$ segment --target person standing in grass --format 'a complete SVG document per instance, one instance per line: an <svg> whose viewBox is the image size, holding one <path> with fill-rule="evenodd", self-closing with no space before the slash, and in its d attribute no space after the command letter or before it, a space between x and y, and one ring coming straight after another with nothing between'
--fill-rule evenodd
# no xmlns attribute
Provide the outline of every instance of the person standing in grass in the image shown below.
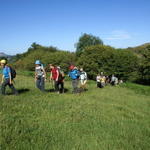
<svg viewBox="0 0 150 150"><path fill-rule="evenodd" d="M12 90L13 94L18 95L18 93L13 84L13 78L11 73L11 69L8 65L7 67L7 61L5 60L1 60L2 72L2 80L1 91L2 95L5 95L6 86L10 86L8 87Z"/></svg>
<svg viewBox="0 0 150 150"><path fill-rule="evenodd" d="M100 75L99 73L96 78L97 82L97 87L101 88L105 87L106 78L103 73L102 71Z"/></svg>
<svg viewBox="0 0 150 150"><path fill-rule="evenodd" d="M82 67L80 70L80 81L81 87L84 91L85 90L87 81L87 74L83 69Z"/></svg>
<svg viewBox="0 0 150 150"><path fill-rule="evenodd" d="M106 78L103 72L101 72L100 83L101 81L101 88L105 87L106 83Z"/></svg>
<svg viewBox="0 0 150 150"><path fill-rule="evenodd" d="M54 86L55 93L56 91L59 95L59 87L57 86L59 86L58 82L59 76L59 72L58 68L51 64L50 65L50 81L52 81L52 83Z"/></svg>
<svg viewBox="0 0 150 150"><path fill-rule="evenodd" d="M64 81L65 77L64 72L59 66L57 68L59 72L58 83L59 94L60 93L64 93Z"/></svg>
<svg viewBox="0 0 150 150"><path fill-rule="evenodd" d="M119 78L115 77L115 75L112 75L111 80L111 82L110 82L112 86L114 86L118 84L118 79Z"/></svg>
<svg viewBox="0 0 150 150"><path fill-rule="evenodd" d="M100 88L101 85L100 80L101 77L99 73L96 78L97 88Z"/></svg>
<svg viewBox="0 0 150 150"><path fill-rule="evenodd" d="M46 78L46 74L45 70L43 66L39 60L36 60L35 65L35 77L36 87L42 91L43 93L45 90L45 84Z"/></svg>
<svg viewBox="0 0 150 150"><path fill-rule="evenodd" d="M79 92L78 87L79 80L80 74L77 68L78 67L76 67L72 65L68 68L70 69L69 76L72 80L72 84L73 92L71 92L75 94Z"/></svg>

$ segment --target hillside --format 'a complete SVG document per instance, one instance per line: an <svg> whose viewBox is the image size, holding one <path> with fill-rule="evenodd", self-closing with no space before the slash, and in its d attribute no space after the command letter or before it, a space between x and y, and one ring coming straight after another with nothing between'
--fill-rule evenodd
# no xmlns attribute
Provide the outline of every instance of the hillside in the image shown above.
<svg viewBox="0 0 150 150"><path fill-rule="evenodd" d="M139 46L134 47L132 48L139 49L143 49L149 46L150 46L150 43L147 43L143 44Z"/></svg>
<svg viewBox="0 0 150 150"><path fill-rule="evenodd" d="M36 60L40 60L42 62L46 69L47 71L48 64L53 64L58 65L63 67L64 71L67 70L70 64L75 62L75 54L73 52L63 51L65 50L60 50L56 48L51 46L49 47L44 46L34 43L28 48L27 52L26 52L22 54L17 54L15 57L14 56L12 61L14 62L13 65L16 69L27 70L34 70L34 63Z"/></svg>
<svg viewBox="0 0 150 150"><path fill-rule="evenodd" d="M150 150L150 108L149 110L150 102L149 87L133 84L124 84L121 86L114 87L108 86L103 89L97 89L93 81L88 81L88 91L79 95L71 95L71 86L69 81L64 85L68 90L66 94L60 95L48 91L51 87L50 83L46 82L47 93L40 93L35 87L33 78L26 76L18 76L15 86L18 88L20 94L17 97L9 95L5 97L0 96L0 127L1 131L0 142L0 149L7 149L24 150L28 149L39 150L43 149L50 150L128 150Z"/></svg>
<svg viewBox="0 0 150 150"><path fill-rule="evenodd" d="M7 58L12 56L6 54L2 52L0 52L0 57L6 57Z"/></svg>
<svg viewBox="0 0 150 150"><path fill-rule="evenodd" d="M139 46L133 47L131 47L127 48L127 49L132 51L140 55L141 53L142 55L143 50L148 49L146 48L150 48L150 43L146 43Z"/></svg>

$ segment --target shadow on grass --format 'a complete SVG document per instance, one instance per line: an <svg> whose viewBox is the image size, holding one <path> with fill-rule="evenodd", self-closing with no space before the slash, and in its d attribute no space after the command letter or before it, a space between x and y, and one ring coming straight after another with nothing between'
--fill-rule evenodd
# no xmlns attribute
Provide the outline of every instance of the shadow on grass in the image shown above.
<svg viewBox="0 0 150 150"><path fill-rule="evenodd" d="M24 89L18 89L18 94L22 94L30 91L31 90L26 88Z"/></svg>
<svg viewBox="0 0 150 150"><path fill-rule="evenodd" d="M15 95L18 95L31 91L28 89L17 89L17 92L19 92ZM14 95L14 93L10 92L7 93L6 91L6 95Z"/></svg>
<svg viewBox="0 0 150 150"><path fill-rule="evenodd" d="M47 93L51 92L55 92L55 90L53 89L46 89L45 92L49 92ZM64 91L64 93L67 93L69 90L65 88ZM61 91L61 93L62 93L62 92Z"/></svg>

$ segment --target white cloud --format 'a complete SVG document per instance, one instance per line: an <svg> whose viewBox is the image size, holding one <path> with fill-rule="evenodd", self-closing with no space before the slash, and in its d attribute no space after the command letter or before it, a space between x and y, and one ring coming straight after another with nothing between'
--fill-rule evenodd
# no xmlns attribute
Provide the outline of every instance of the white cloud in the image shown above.
<svg viewBox="0 0 150 150"><path fill-rule="evenodd" d="M116 30L112 31L110 35L107 37L103 39L110 40L122 40L131 39L131 35L127 32L122 30Z"/></svg>

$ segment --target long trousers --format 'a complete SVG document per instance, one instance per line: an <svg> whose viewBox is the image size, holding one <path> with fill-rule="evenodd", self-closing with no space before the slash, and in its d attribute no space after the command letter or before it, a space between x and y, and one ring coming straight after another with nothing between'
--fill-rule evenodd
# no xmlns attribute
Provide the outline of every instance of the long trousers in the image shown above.
<svg viewBox="0 0 150 150"><path fill-rule="evenodd" d="M36 81L36 87L42 91L45 91L45 78L43 77L38 77Z"/></svg>
<svg viewBox="0 0 150 150"><path fill-rule="evenodd" d="M18 93L13 84L10 84L10 79L4 79L4 83L3 81L1 88L1 92L4 96L5 95L5 91L7 86L10 86L8 87L12 90L13 94L18 94Z"/></svg>
<svg viewBox="0 0 150 150"><path fill-rule="evenodd" d="M54 81L55 87L55 91L57 92L64 93L64 82L62 81Z"/></svg>
<svg viewBox="0 0 150 150"><path fill-rule="evenodd" d="M78 93L78 86L79 80L77 79L73 80L72 81L73 93Z"/></svg>

